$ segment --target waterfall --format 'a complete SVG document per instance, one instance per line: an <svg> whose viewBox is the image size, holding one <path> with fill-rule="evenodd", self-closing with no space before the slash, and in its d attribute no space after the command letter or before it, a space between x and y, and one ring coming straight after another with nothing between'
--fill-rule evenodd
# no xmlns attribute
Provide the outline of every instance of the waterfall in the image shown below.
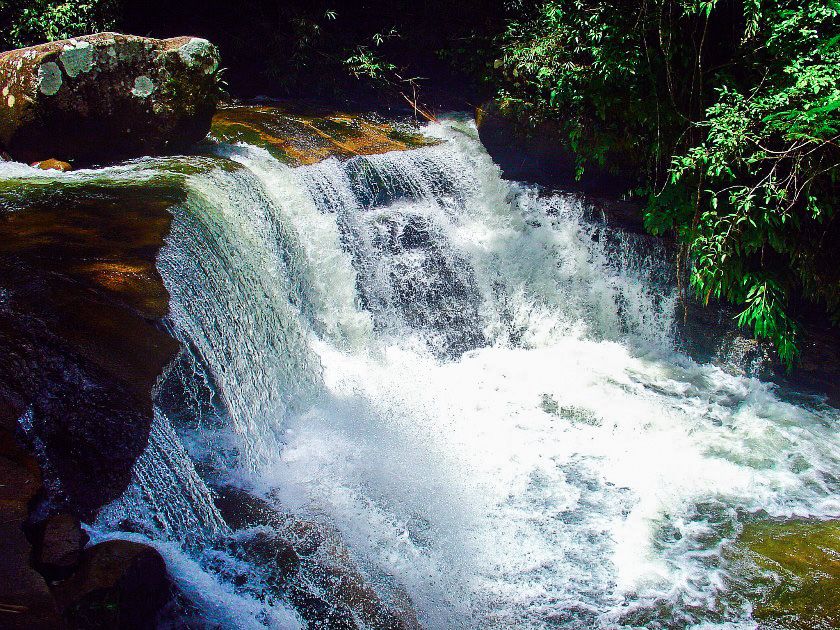
<svg viewBox="0 0 840 630"><path fill-rule="evenodd" d="M752 513L775 517L840 518L840 444L837 409L786 397L766 383L695 362L675 349L676 294L671 266L660 243L613 227L584 198L505 181L481 145L471 122L453 116L423 130L440 144L417 149L290 168L257 146L218 144L213 152L227 161L187 174L188 200L173 210L173 226L158 265L171 298L170 327L186 349L182 379L210 412L207 418L171 418L188 448L159 414L148 451L138 464L133 494L108 510L110 527L120 527L120 514L141 504L158 528L148 535L175 542L183 530L228 535L186 453L227 483L241 485L281 511L337 529L355 564L384 599L408 599L424 628L683 627L698 623L750 627L749 606L726 588L729 569L726 547ZM258 620L269 627L273 602L258 601L199 562L209 581L248 600ZM199 556L186 540L179 568Z"/></svg>
<svg viewBox="0 0 840 630"><path fill-rule="evenodd" d="M228 533L228 528L215 506L210 491L197 473L191 460L179 440L166 416L156 409L147 447L134 466L131 485L121 498L110 504L99 514L95 527L102 529L118 529L128 521L132 527L142 527L146 535L157 539L178 541L189 547L206 545L215 538Z"/></svg>
<svg viewBox="0 0 840 630"><path fill-rule="evenodd" d="M282 420L295 405L304 405L319 371L318 360L307 344L302 314L311 310L310 295L300 275L299 249L278 210L267 197L260 181L248 170L219 170L191 178L187 204L175 212L167 246L159 256L159 268L170 294L170 316L176 335L198 355L209 369L219 397L240 439L246 462L252 465L279 448L278 435Z"/></svg>

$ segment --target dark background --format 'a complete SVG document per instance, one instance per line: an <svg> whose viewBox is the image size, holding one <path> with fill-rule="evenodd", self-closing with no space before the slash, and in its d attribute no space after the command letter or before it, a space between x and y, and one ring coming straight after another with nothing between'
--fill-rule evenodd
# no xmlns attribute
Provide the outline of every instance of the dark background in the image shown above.
<svg viewBox="0 0 840 630"><path fill-rule="evenodd" d="M124 32L159 37L194 35L209 39L220 47L230 93L244 99L258 95L345 101L368 105L373 98L396 106L398 100L378 89L376 97L372 86L350 75L343 62L358 45L366 45L402 70L402 77L420 77L424 100L432 105L464 108L478 103L490 90L479 81L484 68L477 66L477 49L488 44L504 30L505 4L502 0L429 0L422 2L371 0L361 2L312 0L121 0L119 29ZM377 46L371 38L377 33L388 33L393 30L398 34Z"/></svg>

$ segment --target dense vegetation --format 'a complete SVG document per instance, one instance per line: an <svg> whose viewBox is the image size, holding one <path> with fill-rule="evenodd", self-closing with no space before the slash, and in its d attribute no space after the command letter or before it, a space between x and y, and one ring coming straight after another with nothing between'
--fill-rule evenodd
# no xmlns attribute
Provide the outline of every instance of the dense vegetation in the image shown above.
<svg viewBox="0 0 840 630"><path fill-rule="evenodd" d="M469 85L474 105L484 84L485 95L495 93L511 115L530 124L551 124L559 142L575 152L580 176L592 168L622 171L630 194L646 202L645 224L655 233L675 233L681 245L678 263L691 291L704 303L719 297L740 306L739 323L775 343L782 359L791 365L796 357L797 315L808 303L820 305L835 321L840 321L840 268L832 257L840 242L835 210L840 194L840 2L833 0L466 0L457 3L357 2L243 0L234 7L229 1L99 0L64 2L52 0L0 0L0 36L7 47L111 27L162 36L191 32L220 42L233 92L302 96L354 90L353 76L365 78L418 105L431 99L428 84Z"/></svg>
<svg viewBox="0 0 840 630"><path fill-rule="evenodd" d="M496 65L502 76L502 95L515 112L530 120L558 120L562 135L578 156L579 167L631 165L638 184L633 192L647 199L646 225L655 233L676 232L682 245L680 263L690 268L690 286L705 304L713 295L742 306L738 321L757 335L774 341L782 359L790 365L796 354L797 327L790 307L802 299L821 303L835 320L840 319L840 275L833 255L840 241L835 213L838 197L840 118L840 5L836 1L778 0L641 0L576 2L545 2L527 18L510 24Z"/></svg>
<svg viewBox="0 0 840 630"><path fill-rule="evenodd" d="M19 47L41 42L65 38L77 35L107 30L114 26L119 10L116 0L88 0L64 2L52 0L0 0L0 44L4 49Z"/></svg>

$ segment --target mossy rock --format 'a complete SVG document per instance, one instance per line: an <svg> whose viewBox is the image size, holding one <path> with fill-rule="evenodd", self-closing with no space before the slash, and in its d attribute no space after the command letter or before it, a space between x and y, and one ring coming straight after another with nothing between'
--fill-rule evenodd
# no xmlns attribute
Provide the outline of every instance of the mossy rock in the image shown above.
<svg viewBox="0 0 840 630"><path fill-rule="evenodd" d="M777 630L826 630L840 628L840 521L761 521L746 525L738 541L736 552L738 571L747 584L747 595L753 606L753 616L762 628Z"/></svg>
<svg viewBox="0 0 840 630"><path fill-rule="evenodd" d="M0 146L16 160L30 162L51 158L69 162L94 163L185 150L206 136L219 96L218 79L219 57L217 49L209 42L201 38L181 37L162 40L114 33L100 33L11 51L0 54Z"/></svg>

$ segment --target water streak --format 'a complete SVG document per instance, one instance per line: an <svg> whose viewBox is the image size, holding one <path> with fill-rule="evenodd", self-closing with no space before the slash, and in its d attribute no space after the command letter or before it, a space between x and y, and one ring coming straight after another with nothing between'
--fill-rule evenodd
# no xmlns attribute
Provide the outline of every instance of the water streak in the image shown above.
<svg viewBox="0 0 840 630"><path fill-rule="evenodd" d="M129 523L132 528L141 527L147 536L157 539L179 542L188 547L205 546L218 537L229 533L228 528L215 506L210 491L198 475L192 462L167 418L156 408L147 448L134 465L131 484L122 497L109 505L100 513L94 527L105 530L117 530Z"/></svg>

